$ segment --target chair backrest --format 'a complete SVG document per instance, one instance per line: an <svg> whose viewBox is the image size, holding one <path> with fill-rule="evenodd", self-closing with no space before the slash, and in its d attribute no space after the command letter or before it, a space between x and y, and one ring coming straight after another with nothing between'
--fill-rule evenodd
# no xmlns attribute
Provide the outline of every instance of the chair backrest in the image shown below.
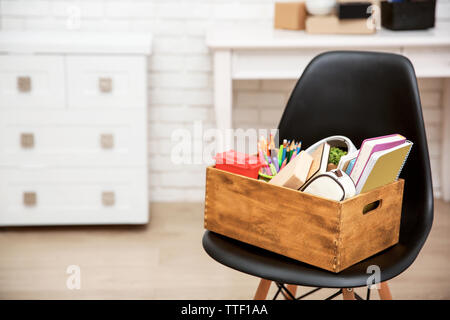
<svg viewBox="0 0 450 320"><path fill-rule="evenodd" d="M333 135L343 135L349 137L358 149L364 139L394 133L402 134L414 143L411 152L401 175L405 180L402 217L400 235L400 242L406 244L418 252L424 243L431 228L433 217L433 198L431 174L427 143L417 82L414 70L409 60L403 56L385 53L350 51L335 51L324 53L314 58L303 72L291 95L279 124L279 142L283 139L301 139L303 149L322 138Z"/></svg>

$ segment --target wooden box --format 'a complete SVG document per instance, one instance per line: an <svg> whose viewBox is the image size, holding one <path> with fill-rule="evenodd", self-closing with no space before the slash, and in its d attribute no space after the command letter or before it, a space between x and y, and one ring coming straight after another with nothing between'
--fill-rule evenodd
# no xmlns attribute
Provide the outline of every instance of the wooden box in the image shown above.
<svg viewBox="0 0 450 320"><path fill-rule="evenodd" d="M404 181L401 179L390 184L340 202L333 201L294 190L269 184L263 181L249 178L220 170L208 166L206 176L206 189L204 223L206 229L241 241L336 273L397 243L399 236Z"/></svg>

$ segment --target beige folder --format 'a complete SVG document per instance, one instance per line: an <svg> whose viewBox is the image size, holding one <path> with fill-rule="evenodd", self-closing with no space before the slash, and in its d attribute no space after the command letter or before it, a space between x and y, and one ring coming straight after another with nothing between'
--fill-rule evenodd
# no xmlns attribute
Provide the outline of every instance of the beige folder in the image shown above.
<svg viewBox="0 0 450 320"><path fill-rule="evenodd" d="M292 160L271 179L269 183L272 184L298 190L306 181L313 159L313 157L304 151L302 151Z"/></svg>

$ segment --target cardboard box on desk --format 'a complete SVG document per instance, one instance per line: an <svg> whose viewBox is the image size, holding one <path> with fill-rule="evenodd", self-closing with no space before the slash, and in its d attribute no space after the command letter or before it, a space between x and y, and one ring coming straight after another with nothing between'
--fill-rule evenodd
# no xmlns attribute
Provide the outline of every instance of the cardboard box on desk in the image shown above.
<svg viewBox="0 0 450 320"><path fill-rule="evenodd" d="M329 15L325 16L308 16L306 23L306 32L313 34L372 34L376 32L376 28L370 27L366 19L357 19L339 20L337 16L333 15Z"/></svg>
<svg viewBox="0 0 450 320"><path fill-rule="evenodd" d="M304 2L275 2L274 19L274 28L277 29L300 30L305 30L306 11L306 7Z"/></svg>
<svg viewBox="0 0 450 320"><path fill-rule="evenodd" d="M335 201L253 179L217 169L209 166L206 173L206 188L204 222L205 228L217 233L336 273L397 243L399 236L404 181L400 180L340 202Z"/></svg>

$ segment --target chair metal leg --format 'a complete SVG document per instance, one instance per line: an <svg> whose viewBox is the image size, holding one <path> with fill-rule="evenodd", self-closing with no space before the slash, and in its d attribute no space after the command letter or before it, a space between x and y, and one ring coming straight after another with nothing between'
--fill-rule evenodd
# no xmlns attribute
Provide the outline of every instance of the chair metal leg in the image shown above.
<svg viewBox="0 0 450 320"><path fill-rule="evenodd" d="M392 296L387 282L381 282L379 287L378 292L380 299L381 300L392 300Z"/></svg>
<svg viewBox="0 0 450 320"><path fill-rule="evenodd" d="M296 297L290 292L286 286L282 283L275 282L275 283L279 289L279 290L274 298L274 301L280 292L286 300L296 300Z"/></svg>
<svg viewBox="0 0 450 320"><path fill-rule="evenodd" d="M367 289L366 300L370 300L370 298L371 290L369 286Z"/></svg>
<svg viewBox="0 0 450 320"><path fill-rule="evenodd" d="M297 285L292 285L288 284L287 286L287 290L295 297L297 292ZM291 300L293 299L289 296L287 297L285 298Z"/></svg>
<svg viewBox="0 0 450 320"><path fill-rule="evenodd" d="M272 282L271 280L261 279L258 287L254 297L254 300L265 300L267 296L270 286Z"/></svg>
<svg viewBox="0 0 450 320"><path fill-rule="evenodd" d="M300 300L318 291L322 289L323 288L317 287L319 288L316 288L298 297L297 300Z"/></svg>
<svg viewBox="0 0 450 320"><path fill-rule="evenodd" d="M273 300L277 300L277 297L280 295L278 294L282 294L286 299L286 295L282 292L282 287L280 286L278 286L278 289L276 293L272 299Z"/></svg>
<svg viewBox="0 0 450 320"><path fill-rule="evenodd" d="M355 300L355 296L353 288L342 288L343 299L346 300Z"/></svg>

